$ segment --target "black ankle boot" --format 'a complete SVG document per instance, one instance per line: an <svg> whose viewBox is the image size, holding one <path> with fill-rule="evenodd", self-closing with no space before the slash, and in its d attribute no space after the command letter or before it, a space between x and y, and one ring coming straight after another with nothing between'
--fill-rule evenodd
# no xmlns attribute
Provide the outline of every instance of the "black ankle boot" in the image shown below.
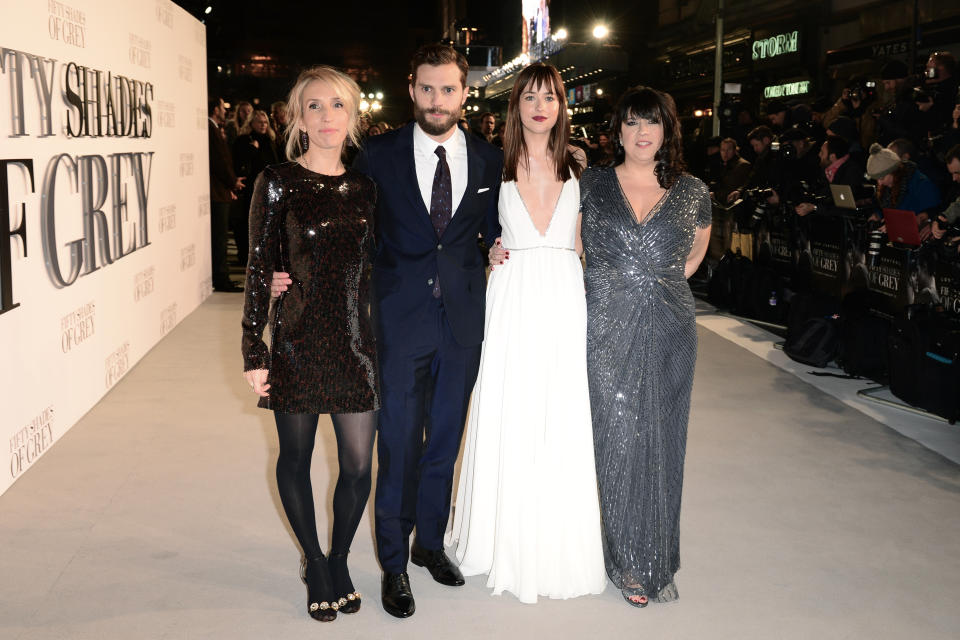
<svg viewBox="0 0 960 640"><path fill-rule="evenodd" d="M348 551L341 553L330 553L328 560L330 573L333 583L334 590L338 597L338 612L348 614L356 613L361 607L361 594L355 589L350 577L347 565Z"/></svg>
<svg viewBox="0 0 960 640"><path fill-rule="evenodd" d="M308 613L314 619L323 622L328 622L336 619L339 605L335 596L331 578L326 558L322 555L316 558L302 559L300 575L308 590Z"/></svg>

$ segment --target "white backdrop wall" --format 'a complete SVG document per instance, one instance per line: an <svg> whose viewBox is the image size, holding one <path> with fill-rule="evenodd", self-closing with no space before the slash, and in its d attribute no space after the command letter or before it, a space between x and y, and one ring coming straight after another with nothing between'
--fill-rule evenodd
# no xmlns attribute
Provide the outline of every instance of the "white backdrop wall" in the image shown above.
<svg viewBox="0 0 960 640"><path fill-rule="evenodd" d="M0 207L0 437L7 462L0 469L0 494L19 478L153 346L211 293L206 98L206 27L168 0L0 0Z"/></svg>

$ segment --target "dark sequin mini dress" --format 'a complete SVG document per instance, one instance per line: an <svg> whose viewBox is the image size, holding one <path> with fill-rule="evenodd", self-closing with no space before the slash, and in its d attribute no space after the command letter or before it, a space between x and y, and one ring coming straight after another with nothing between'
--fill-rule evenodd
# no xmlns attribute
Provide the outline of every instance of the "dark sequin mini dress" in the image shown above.
<svg viewBox="0 0 960 640"><path fill-rule="evenodd" d="M350 169L335 177L314 173L294 162L268 167L256 178L249 216L250 248L245 290L242 347L244 370L268 369L269 397L261 398L257 406L287 413L358 413L380 408L374 336L369 317L369 279L373 255L375 184L366 176ZM270 285L274 271L288 272L293 282L270 309ZM262 335L269 316L271 344L268 349Z"/></svg>

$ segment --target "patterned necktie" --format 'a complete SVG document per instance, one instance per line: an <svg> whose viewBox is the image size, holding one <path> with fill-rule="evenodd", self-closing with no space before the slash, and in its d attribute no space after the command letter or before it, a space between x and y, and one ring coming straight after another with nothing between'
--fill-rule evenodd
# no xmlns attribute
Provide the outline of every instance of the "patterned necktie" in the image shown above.
<svg viewBox="0 0 960 640"><path fill-rule="evenodd" d="M441 238L452 217L452 191L450 171L446 159L446 153L443 146L438 146L435 151L438 157L438 161L435 173L431 195L430 210L430 216L438 238ZM434 298L441 298L439 275L434 277L433 294Z"/></svg>
<svg viewBox="0 0 960 640"><path fill-rule="evenodd" d="M430 216L439 240L450 221L452 216L452 192L450 171L446 159L446 153L443 146L438 146L435 151L438 158L432 189L430 207Z"/></svg>

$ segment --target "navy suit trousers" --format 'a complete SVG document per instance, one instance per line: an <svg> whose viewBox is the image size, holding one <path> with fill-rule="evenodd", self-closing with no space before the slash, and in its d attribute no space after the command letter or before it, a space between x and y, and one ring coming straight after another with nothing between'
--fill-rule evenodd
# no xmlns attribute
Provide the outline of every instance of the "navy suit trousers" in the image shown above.
<svg viewBox="0 0 960 640"><path fill-rule="evenodd" d="M479 368L481 345L461 346L453 337L441 299L433 299L429 326L413 335L404 336L402 343L379 342L382 406L379 418L378 441L378 471L375 503L377 548L382 570L395 574L405 571L409 555L409 536L416 526L418 543L427 550L443 549L443 537L449 517L454 469L459 450L471 393Z"/></svg>

